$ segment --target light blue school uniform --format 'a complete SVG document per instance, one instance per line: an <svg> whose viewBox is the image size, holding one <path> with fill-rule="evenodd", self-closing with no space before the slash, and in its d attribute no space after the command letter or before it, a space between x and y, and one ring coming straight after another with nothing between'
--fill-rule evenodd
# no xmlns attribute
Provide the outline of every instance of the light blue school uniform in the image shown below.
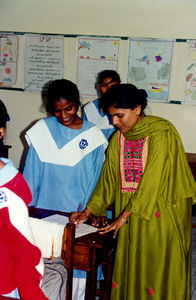
<svg viewBox="0 0 196 300"><path fill-rule="evenodd" d="M107 145L107 141L102 132L93 124L85 120L83 122L82 129L73 129L66 127L59 123L56 117L49 117L39 121L27 133L27 137L29 138L31 143L26 160L23 174L31 190L33 199L30 205L39 208L68 212L71 212L85 209L87 203L95 187L101 172L105 156L104 152ZM85 272L75 270L74 277L84 277ZM42 132L41 122L45 129ZM31 135L31 130L35 132Z"/></svg>
<svg viewBox="0 0 196 300"><path fill-rule="evenodd" d="M116 130L116 129L111 123L108 118L108 116L103 113L100 109L98 105L99 101L99 98L89 103L84 106L84 119L89 121L93 123L99 128L101 129L107 140L110 140L112 135Z"/></svg>
<svg viewBox="0 0 196 300"><path fill-rule="evenodd" d="M84 209L95 187L101 172L104 160L104 150L107 142L103 137L99 146L85 156L74 165L68 166L69 165L50 163L41 161L35 149L35 145L31 143L27 157L23 174L31 190L33 199L30 205L36 207L67 212L71 212ZM88 129L89 129L95 126L84 119L82 129L73 129L66 127L59 123L56 117L49 117L44 120L55 143L59 150L62 148L83 132L87 132L86 139L88 143ZM42 151L46 154L50 150L47 144ZM71 148L70 152L72 151L71 155L75 156L75 149ZM39 141L43 138L40 133ZM96 141L96 136L93 137Z"/></svg>
<svg viewBox="0 0 196 300"><path fill-rule="evenodd" d="M0 157L0 160L4 162L5 164L5 165L0 171L0 186L4 185L11 180L17 175L18 171L15 167L12 161L9 159L2 157Z"/></svg>

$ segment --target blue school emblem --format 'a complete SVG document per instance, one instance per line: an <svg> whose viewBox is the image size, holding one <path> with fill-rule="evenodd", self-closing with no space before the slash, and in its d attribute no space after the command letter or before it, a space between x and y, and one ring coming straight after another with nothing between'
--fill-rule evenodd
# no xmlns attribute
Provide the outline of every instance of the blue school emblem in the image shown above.
<svg viewBox="0 0 196 300"><path fill-rule="evenodd" d="M88 145L88 143L86 139L82 139L79 144L80 149L82 149L82 150L86 148Z"/></svg>
<svg viewBox="0 0 196 300"><path fill-rule="evenodd" d="M0 191L0 203L6 202L7 200L6 194L2 191Z"/></svg>

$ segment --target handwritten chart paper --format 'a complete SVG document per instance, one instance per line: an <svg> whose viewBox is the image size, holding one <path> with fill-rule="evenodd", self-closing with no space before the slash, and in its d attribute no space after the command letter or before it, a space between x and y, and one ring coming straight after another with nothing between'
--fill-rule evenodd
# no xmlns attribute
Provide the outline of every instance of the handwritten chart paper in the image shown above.
<svg viewBox="0 0 196 300"><path fill-rule="evenodd" d="M190 104L196 104L196 40L192 40L187 42L187 61L186 65L185 84L185 103Z"/></svg>
<svg viewBox="0 0 196 300"><path fill-rule="evenodd" d="M173 40L155 40L129 39L129 52L128 75L128 82L133 84L140 88L145 89L148 95L149 99L162 101L164 102L169 100L169 90L171 69L171 65L173 49Z"/></svg>
<svg viewBox="0 0 196 300"><path fill-rule="evenodd" d="M114 70L118 70L119 57L120 39L108 38L79 37L78 36L77 45L77 84L81 95L89 97L93 96L96 97L97 93L95 87L95 83L97 74L101 71L107 69Z"/></svg>
<svg viewBox="0 0 196 300"><path fill-rule="evenodd" d="M0 34L0 86L7 87L9 87L15 84L17 77L17 67L18 47L18 39L16 35L12 34Z"/></svg>
<svg viewBox="0 0 196 300"><path fill-rule="evenodd" d="M59 79L63 78L63 61L64 41L64 37L58 36L33 35L27 34L25 37L25 71L24 69L25 81L24 86L26 90L30 91L41 92L44 85L48 82L52 80Z"/></svg>

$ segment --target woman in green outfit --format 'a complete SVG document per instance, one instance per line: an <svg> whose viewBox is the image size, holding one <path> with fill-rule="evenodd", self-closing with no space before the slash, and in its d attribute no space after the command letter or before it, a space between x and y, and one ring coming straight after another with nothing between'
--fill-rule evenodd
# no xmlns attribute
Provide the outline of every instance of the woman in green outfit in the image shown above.
<svg viewBox="0 0 196 300"><path fill-rule="evenodd" d="M112 139L108 148L106 160L98 183L83 213L73 213L70 220L76 224L83 222L92 214L101 215L110 204L115 202L115 221L101 230L101 234L114 230L114 239L118 232L118 242L112 281L111 300L145 300L149 299L160 300L190 300L191 282L191 239L192 203L196 203L196 185L190 170L179 134L171 123L163 118L145 115L144 110L147 104L147 95L144 90L140 90L130 84L120 84L112 87L102 98L102 105L105 113L109 113L113 124L118 128Z"/></svg>

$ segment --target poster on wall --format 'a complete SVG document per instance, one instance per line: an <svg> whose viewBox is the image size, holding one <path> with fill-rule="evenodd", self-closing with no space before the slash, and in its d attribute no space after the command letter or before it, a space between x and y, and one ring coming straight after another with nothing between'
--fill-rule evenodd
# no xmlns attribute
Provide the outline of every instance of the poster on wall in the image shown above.
<svg viewBox="0 0 196 300"><path fill-rule="evenodd" d="M77 42L77 83L81 96L88 97L96 97L97 95L95 84L97 75L100 71L108 69L110 70L114 70L118 71L119 60L120 40L119 38L83 37L78 37Z"/></svg>
<svg viewBox="0 0 196 300"><path fill-rule="evenodd" d="M32 92L41 92L44 87L49 81L63 78L63 68L64 46L64 36L54 36L34 34L25 34L25 57L24 80L24 86L25 90Z"/></svg>
<svg viewBox="0 0 196 300"><path fill-rule="evenodd" d="M169 92L170 84L171 70L173 47L173 40L149 39L131 39L130 37L129 42L128 67L128 82L137 86L138 88L145 89L148 95L148 99L153 100L157 100L163 102L169 101Z"/></svg>
<svg viewBox="0 0 196 300"><path fill-rule="evenodd" d="M196 40L188 40L187 43L187 59L186 63L185 80L185 91L184 102L188 104L195 104L196 106Z"/></svg>
<svg viewBox="0 0 196 300"><path fill-rule="evenodd" d="M16 35L12 34L1 34L0 32L0 87L9 87L13 86L16 82L17 78L17 68L18 48L18 39Z"/></svg>

